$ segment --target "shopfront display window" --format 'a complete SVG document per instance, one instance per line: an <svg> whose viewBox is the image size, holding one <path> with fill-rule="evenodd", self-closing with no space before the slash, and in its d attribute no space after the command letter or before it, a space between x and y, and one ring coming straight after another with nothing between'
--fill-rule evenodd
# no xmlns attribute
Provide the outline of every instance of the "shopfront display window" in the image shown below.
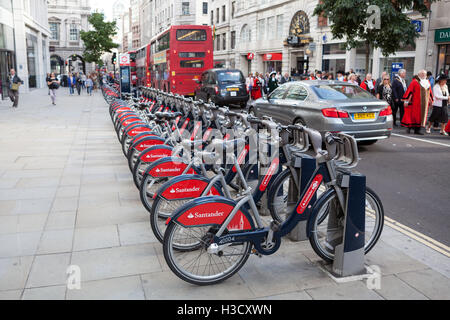
<svg viewBox="0 0 450 320"><path fill-rule="evenodd" d="M438 61L437 66L436 75L444 73L448 76L449 76L450 64L450 44L445 44L443 45L439 45L438 48Z"/></svg>
<svg viewBox="0 0 450 320"><path fill-rule="evenodd" d="M32 88L36 88L37 86L37 62L36 64L37 58L37 37L33 35L27 33L26 37L27 51L28 72L29 76L29 87Z"/></svg>

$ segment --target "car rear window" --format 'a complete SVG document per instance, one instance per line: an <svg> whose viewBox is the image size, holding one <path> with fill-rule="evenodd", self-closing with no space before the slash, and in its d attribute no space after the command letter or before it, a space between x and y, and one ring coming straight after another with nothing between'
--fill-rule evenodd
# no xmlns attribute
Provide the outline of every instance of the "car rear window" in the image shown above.
<svg viewBox="0 0 450 320"><path fill-rule="evenodd" d="M371 94L359 87L354 85L317 85L312 87L314 91L320 99L329 100L342 100L361 99L374 98Z"/></svg>
<svg viewBox="0 0 450 320"><path fill-rule="evenodd" d="M222 83L226 83L224 82L231 83L241 83L245 82L244 78L241 72L237 71L225 71L223 72L219 72L218 75L218 81Z"/></svg>

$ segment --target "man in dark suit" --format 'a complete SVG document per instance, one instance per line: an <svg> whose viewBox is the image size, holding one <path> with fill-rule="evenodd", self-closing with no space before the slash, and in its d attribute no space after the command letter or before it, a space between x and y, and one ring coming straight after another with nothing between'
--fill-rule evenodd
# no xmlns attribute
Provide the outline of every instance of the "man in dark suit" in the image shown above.
<svg viewBox="0 0 450 320"><path fill-rule="evenodd" d="M23 84L23 82L16 74L15 70L11 68L10 73L10 74L7 79L8 89L8 93L9 97L13 103L13 107L17 108L18 107L19 97L19 88L20 84Z"/></svg>
<svg viewBox="0 0 450 320"><path fill-rule="evenodd" d="M394 79L392 85L393 104L392 109L393 116L394 126L398 126L396 120L397 122L397 111L400 110L400 122L402 121L404 114L404 102L401 100L408 87L405 79L406 77L406 69L400 69L397 76Z"/></svg>

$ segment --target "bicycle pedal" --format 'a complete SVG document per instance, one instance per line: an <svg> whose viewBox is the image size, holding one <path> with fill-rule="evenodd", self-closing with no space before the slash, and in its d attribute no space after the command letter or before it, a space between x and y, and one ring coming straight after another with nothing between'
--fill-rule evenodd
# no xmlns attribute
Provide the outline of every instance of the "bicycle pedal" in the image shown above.
<svg viewBox="0 0 450 320"><path fill-rule="evenodd" d="M270 223L270 229L275 232L279 230L281 226L281 223L277 221L273 220Z"/></svg>
<svg viewBox="0 0 450 320"><path fill-rule="evenodd" d="M256 249L252 249L252 254L254 254L260 258L262 258L262 256Z"/></svg>

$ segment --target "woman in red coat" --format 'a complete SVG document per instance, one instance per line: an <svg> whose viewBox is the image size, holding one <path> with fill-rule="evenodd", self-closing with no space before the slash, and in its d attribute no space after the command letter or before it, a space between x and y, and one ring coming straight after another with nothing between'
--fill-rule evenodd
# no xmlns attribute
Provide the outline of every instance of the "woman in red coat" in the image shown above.
<svg viewBox="0 0 450 320"><path fill-rule="evenodd" d="M407 127L409 134L412 128L415 134L423 135L420 129L426 125L429 108L433 99L430 81L426 77L426 71L421 70L418 76L415 76L404 95L402 100L405 102L405 110L403 118L401 122L402 126Z"/></svg>
<svg viewBox="0 0 450 320"><path fill-rule="evenodd" d="M253 83L252 87L251 96L253 100L256 100L262 97L261 90L261 83L259 79L259 75L257 72L255 76L253 79Z"/></svg>

